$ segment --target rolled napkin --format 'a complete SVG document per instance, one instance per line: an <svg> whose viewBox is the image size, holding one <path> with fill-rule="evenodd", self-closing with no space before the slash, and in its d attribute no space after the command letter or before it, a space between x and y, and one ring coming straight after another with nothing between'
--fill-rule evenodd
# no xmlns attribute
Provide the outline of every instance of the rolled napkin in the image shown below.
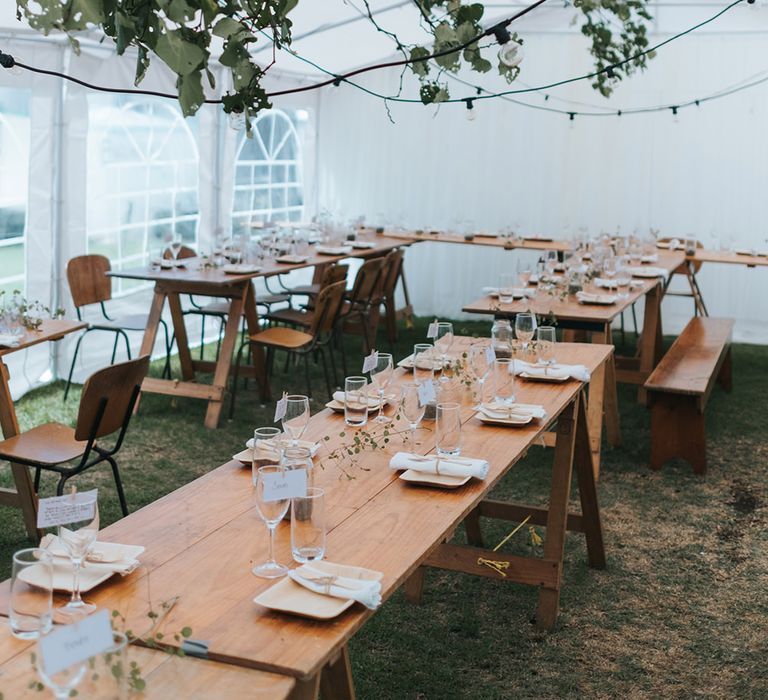
<svg viewBox="0 0 768 700"><path fill-rule="evenodd" d="M404 452L397 452L390 461L389 468L396 471L405 470L410 470L427 473L459 477L475 477L482 480L486 478L489 466L487 461L480 459L474 459L458 457L439 458L439 465L437 457L431 456L422 456Z"/></svg>
<svg viewBox="0 0 768 700"><path fill-rule="evenodd" d="M614 289L618 288L618 285L615 279L596 278L592 281L594 285L599 288Z"/></svg>
<svg viewBox="0 0 768 700"><path fill-rule="evenodd" d="M598 294L580 291L576 293L576 297L579 302L583 304L600 304L607 305L614 304L618 298L616 295L604 294Z"/></svg>
<svg viewBox="0 0 768 700"><path fill-rule="evenodd" d="M14 335L10 334L0 334L0 346L9 347L16 347L20 344L21 336Z"/></svg>
<svg viewBox="0 0 768 700"><path fill-rule="evenodd" d="M583 365L574 365L558 364L547 366L536 365L520 360L514 359L510 366L510 370L516 375L523 373L529 374L533 376L548 376L555 377L567 375L574 379L584 382L590 382L590 371Z"/></svg>
<svg viewBox="0 0 768 700"><path fill-rule="evenodd" d="M345 391L335 391L332 396L333 400L343 404L345 403ZM369 407L378 408L379 404L379 396L368 396L368 403ZM385 403L387 399L385 395Z"/></svg>
<svg viewBox="0 0 768 700"><path fill-rule="evenodd" d="M642 267L631 267L626 269L634 276L643 277L661 277L666 279L668 276L668 272L663 267L644 266Z"/></svg>
<svg viewBox="0 0 768 700"><path fill-rule="evenodd" d="M514 417L525 418L529 417L539 419L545 418L547 414L545 409L542 405L530 404L514 403L510 405L502 404L495 401L492 401L479 405L476 409L490 418L503 418Z"/></svg>
<svg viewBox="0 0 768 700"><path fill-rule="evenodd" d="M124 576L135 570L141 564L136 557L144 551L143 547L96 541L86 556L84 565L88 568L94 570L108 570ZM56 535L48 534L41 539L40 548L45 549L50 552L53 557L69 559L69 552Z"/></svg>
<svg viewBox="0 0 768 700"><path fill-rule="evenodd" d="M313 568L308 563L298 569L288 570L288 576L295 582L311 591L319 594L347 600L353 600L372 610L376 609L381 603L381 585L379 581L356 579L333 575Z"/></svg>

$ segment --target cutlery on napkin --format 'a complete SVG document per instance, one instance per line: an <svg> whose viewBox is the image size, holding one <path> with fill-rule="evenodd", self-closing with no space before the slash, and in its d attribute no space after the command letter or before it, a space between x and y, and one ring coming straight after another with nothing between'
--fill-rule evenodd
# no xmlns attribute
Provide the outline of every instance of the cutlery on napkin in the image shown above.
<svg viewBox="0 0 768 700"><path fill-rule="evenodd" d="M312 568L310 564L306 564L298 569L289 570L288 575L294 582L316 593L342 599L353 600L362 604L368 608L374 610L381 604L381 586L380 581L356 579L328 574L322 571Z"/></svg>
<svg viewBox="0 0 768 700"><path fill-rule="evenodd" d="M318 245L316 248L316 252L320 254L339 255L344 255L349 254L352 250L352 246L324 246Z"/></svg>
<svg viewBox="0 0 768 700"><path fill-rule="evenodd" d="M510 365L510 371L517 375L523 373L529 374L533 376L543 376L558 377L567 375L574 379L584 382L590 382L590 374L588 369L583 365L572 365L560 364L545 366L536 365L523 361L514 359Z"/></svg>
<svg viewBox="0 0 768 700"><path fill-rule="evenodd" d="M374 242L364 241L355 241L351 243L352 248L357 249L372 249L376 247L376 245Z"/></svg>
<svg viewBox="0 0 768 700"><path fill-rule="evenodd" d="M518 418L532 418L541 419L547 416L546 410L542 405L532 404L513 403L509 405L502 404L495 401L491 401L480 405L475 408L489 418L499 419Z"/></svg>
<svg viewBox="0 0 768 700"><path fill-rule="evenodd" d="M668 277L668 273L666 269L660 267L646 266L641 267L630 267L626 269L634 276L647 277L661 277L665 279Z"/></svg>
<svg viewBox="0 0 768 700"><path fill-rule="evenodd" d="M84 565L89 568L107 570L123 575L127 575L136 569L141 564L137 559L126 555L124 545L96 541L86 556ZM70 559L68 551L56 535L48 534L41 539L40 548L48 551L53 557Z"/></svg>
<svg viewBox="0 0 768 700"><path fill-rule="evenodd" d="M475 477L482 480L486 478L489 466L487 460L457 457L437 458L433 456L427 457L405 452L397 452L389 462L390 469L397 471L404 470L410 470L427 473L458 477Z"/></svg>
<svg viewBox="0 0 768 700"><path fill-rule="evenodd" d="M333 400L343 404L345 403L345 391L335 391L332 396ZM368 396L368 404L369 408L378 408L379 404L379 396ZM386 404L387 398L385 395L384 401Z"/></svg>
<svg viewBox="0 0 768 700"><path fill-rule="evenodd" d="M616 295L602 294L597 294L580 291L576 293L577 300L581 303L588 303L607 304L605 305L614 304L618 298Z"/></svg>

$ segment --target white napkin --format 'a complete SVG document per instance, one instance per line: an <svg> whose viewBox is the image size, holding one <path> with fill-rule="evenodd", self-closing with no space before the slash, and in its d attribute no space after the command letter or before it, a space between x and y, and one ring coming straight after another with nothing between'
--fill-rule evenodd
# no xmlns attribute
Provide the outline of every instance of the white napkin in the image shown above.
<svg viewBox="0 0 768 700"><path fill-rule="evenodd" d="M317 253L333 255L344 255L349 254L352 250L352 246L319 246L319 244L316 248Z"/></svg>
<svg viewBox="0 0 768 700"><path fill-rule="evenodd" d="M590 374L588 369L583 365L574 365L558 364L546 367L546 374L544 367L515 359L510 366L510 371L517 375L522 373L526 373L535 376L550 376L554 377L563 376L568 376L579 381L586 382L590 382Z"/></svg>
<svg viewBox="0 0 768 700"><path fill-rule="evenodd" d="M576 293L576 297L579 302L589 304L589 303L604 304L606 305L613 304L617 301L618 297L616 295L604 294L597 294L580 291Z"/></svg>
<svg viewBox="0 0 768 700"><path fill-rule="evenodd" d="M376 247L376 244L374 242L366 241L353 241L351 244L352 248L357 249L371 249Z"/></svg>
<svg viewBox="0 0 768 700"><path fill-rule="evenodd" d="M514 403L508 406L499 403L495 401L491 401L476 407L476 409L490 418L509 418L510 416L523 418L528 417L539 419L545 418L547 414L545 409L542 405L530 404Z"/></svg>
<svg viewBox="0 0 768 700"><path fill-rule="evenodd" d="M20 336L13 335L9 334L0 334L0 346L11 347L17 347L20 343Z"/></svg>
<svg viewBox="0 0 768 700"><path fill-rule="evenodd" d="M512 291L513 297L518 298L523 298L530 295L532 292L532 290L527 290L523 288L513 288ZM482 287L483 294L491 296L499 296L499 287Z"/></svg>
<svg viewBox="0 0 768 700"><path fill-rule="evenodd" d="M641 267L631 267L626 269L634 276L643 277L661 277L665 279L668 277L668 272L664 268L649 266L645 266Z"/></svg>
<svg viewBox="0 0 768 700"><path fill-rule="evenodd" d="M656 254L652 254L654 255L643 255L641 258L641 262L644 263L653 263L658 262L659 258L660 257Z"/></svg>
<svg viewBox="0 0 768 700"><path fill-rule="evenodd" d="M596 278L592 281L594 285L599 288L616 289L618 285L615 279Z"/></svg>
<svg viewBox="0 0 768 700"><path fill-rule="evenodd" d="M489 466L487 461L480 459L473 459L458 457L440 458L438 467L435 456L425 457L404 452L398 452L392 458L389 465L392 470L410 470L427 473L459 477L471 476L483 480L487 475Z"/></svg>
<svg viewBox="0 0 768 700"><path fill-rule="evenodd" d="M345 391L335 391L332 396L333 400L343 404L345 403ZM369 396L368 399L368 403L369 407L377 408L379 405L379 397ZM386 396L385 399L386 402Z"/></svg>
<svg viewBox="0 0 768 700"><path fill-rule="evenodd" d="M124 576L134 571L141 563L133 556L126 556L125 550L129 548L135 551L138 548L112 543L106 543L96 541L86 556L84 566L92 570L108 570ZM48 534L41 539L40 548L45 549L54 557L61 558L69 558L69 553L56 535ZM142 552L144 548L139 548Z"/></svg>
<svg viewBox="0 0 768 700"><path fill-rule="evenodd" d="M353 600L359 602L368 608L374 610L381 604L381 585L379 581L355 579L339 576L332 576L322 571L313 568L306 563L300 570L296 569L288 571L288 576L296 583L316 593L342 599Z"/></svg>

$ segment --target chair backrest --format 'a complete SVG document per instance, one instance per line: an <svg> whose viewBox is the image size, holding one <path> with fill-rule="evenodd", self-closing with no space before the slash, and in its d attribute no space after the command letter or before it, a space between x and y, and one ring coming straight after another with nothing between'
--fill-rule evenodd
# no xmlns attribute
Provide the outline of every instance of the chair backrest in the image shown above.
<svg viewBox="0 0 768 700"><path fill-rule="evenodd" d="M310 330L310 334L317 338L320 334L328 333L332 331L339 315L341 309L344 302L344 294L346 290L346 280L335 283L324 288L318 295L315 304L314 313Z"/></svg>
<svg viewBox="0 0 768 700"><path fill-rule="evenodd" d="M352 304L368 304L375 291L380 278L385 260L383 257L376 257L365 261L358 271L349 297Z"/></svg>
<svg viewBox="0 0 768 700"><path fill-rule="evenodd" d="M75 439L84 440L99 438L113 433L119 429L126 428L141 384L147 374L149 366L149 354L136 359L109 366L94 373L86 382L83 389L75 432ZM100 411L104 412L94 433L94 427Z"/></svg>
<svg viewBox="0 0 768 700"><path fill-rule="evenodd" d="M79 308L91 304L111 300L111 279L105 274L111 270L111 265L109 259L102 255L82 255L70 259L67 265L67 277L74 305Z"/></svg>
<svg viewBox="0 0 768 700"><path fill-rule="evenodd" d="M186 246L182 246L179 251L176 259L185 259L195 257L197 257L197 252L193 248ZM173 255L170 248L166 248L163 252L163 259L173 259Z"/></svg>
<svg viewBox="0 0 768 700"><path fill-rule="evenodd" d="M320 290L342 281L346 282L349 266L345 264L330 264L325 270L320 282Z"/></svg>
<svg viewBox="0 0 768 700"><path fill-rule="evenodd" d="M385 298L392 298L401 272L403 261L403 250L398 248L393 250L386 256L384 266L382 277L382 296Z"/></svg>

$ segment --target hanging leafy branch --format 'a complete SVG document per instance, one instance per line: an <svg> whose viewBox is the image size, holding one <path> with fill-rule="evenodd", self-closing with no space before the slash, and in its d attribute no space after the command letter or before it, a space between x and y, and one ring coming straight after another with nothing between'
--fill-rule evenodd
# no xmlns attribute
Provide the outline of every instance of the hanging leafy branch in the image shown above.
<svg viewBox="0 0 768 700"><path fill-rule="evenodd" d="M58 31L66 33L75 51L79 51L78 34L98 27L115 42L117 53L121 55L130 47L137 48L136 87L143 81L153 56L161 59L175 75L179 100L184 116L192 115L206 102L203 80L214 90L215 78L211 68L214 61L230 71L233 89L219 100L227 113L245 113L246 123L261 110L272 106L262 83L267 68L257 64L250 50L255 43L271 38L276 49L290 46L292 21L288 16L300 0L17 0L17 17L45 35ZM480 74L495 70L510 84L520 73L519 58L514 57L523 40L508 31L502 22L489 33L482 23L486 11L483 3L460 0L412 0L419 12L419 23L432 37L431 46L406 44L378 23L366 2L367 18L377 30L392 38L421 83L420 98L426 104L444 101L450 97L447 85L439 79L444 72L456 73L466 67ZM637 56L648 47L646 24L651 18L644 0L573 0L573 6L583 14L582 33L590 40L598 74L592 85L604 95L610 95L614 82L644 68L652 54ZM487 51L498 52L497 39L511 49L511 55L488 58ZM222 49L217 58L212 55L212 45L222 39Z"/></svg>

